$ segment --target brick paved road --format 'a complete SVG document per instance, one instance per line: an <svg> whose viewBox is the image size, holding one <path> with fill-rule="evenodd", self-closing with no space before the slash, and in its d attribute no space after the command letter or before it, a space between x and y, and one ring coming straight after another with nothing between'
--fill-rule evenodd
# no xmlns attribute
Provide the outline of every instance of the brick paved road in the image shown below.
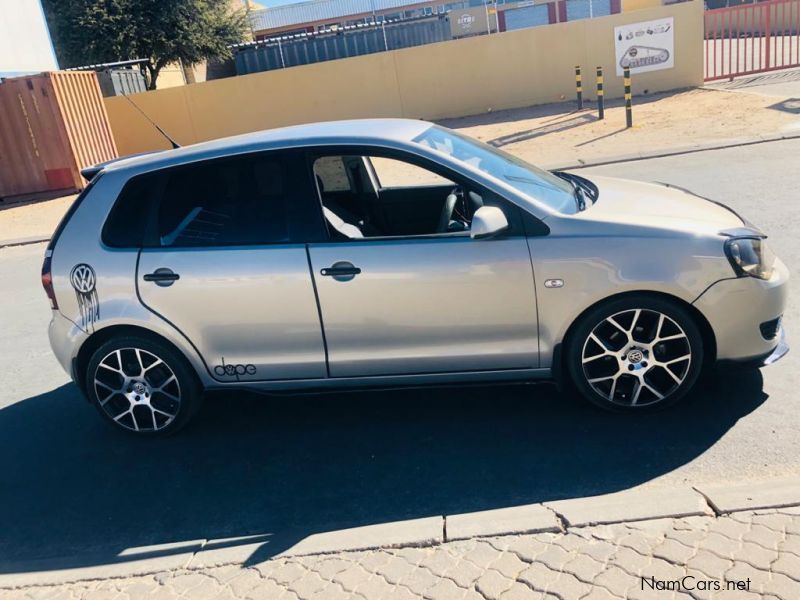
<svg viewBox="0 0 800 600"><path fill-rule="evenodd" d="M277 600L357 598L361 599L502 600L553 598L568 600L694 598L797 600L800 596L800 507L737 513L728 516L657 520L572 529L562 534L538 534L476 539L425 548L406 548L275 559L245 568L235 564L203 570L182 570L130 578L79 583L63 586L0 590L3 600L35 598L100 599L244 598ZM680 581L695 589L676 592L654 590L642 582L644 576L651 584ZM750 590L725 590L726 582L738 582ZM702 582L710 582L712 591L702 591ZM713 591L714 582L719 582L722 591Z"/></svg>

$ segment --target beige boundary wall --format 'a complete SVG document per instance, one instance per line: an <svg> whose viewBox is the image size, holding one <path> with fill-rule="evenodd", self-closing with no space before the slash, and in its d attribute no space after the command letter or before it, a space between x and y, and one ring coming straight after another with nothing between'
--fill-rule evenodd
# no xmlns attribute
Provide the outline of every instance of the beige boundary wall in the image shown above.
<svg viewBox="0 0 800 600"><path fill-rule="evenodd" d="M634 75L633 94L701 85L703 80L703 3L695 1L596 18L446 42L148 92L130 96L134 102L182 145L241 133L307 122L349 118L388 117L439 119L552 102L575 97L574 65L584 66L585 98L594 99L594 67L604 66L606 97L622 97L623 84L614 72L614 26L670 16L675 17L675 68ZM106 98L109 116L120 155L170 147L167 143L124 97Z"/></svg>

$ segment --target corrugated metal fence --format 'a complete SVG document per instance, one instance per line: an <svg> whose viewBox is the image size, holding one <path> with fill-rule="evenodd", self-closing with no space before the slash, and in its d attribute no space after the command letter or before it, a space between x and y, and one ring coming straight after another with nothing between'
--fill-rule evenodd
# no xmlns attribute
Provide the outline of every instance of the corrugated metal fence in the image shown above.
<svg viewBox="0 0 800 600"><path fill-rule="evenodd" d="M380 24L363 28L345 29L336 32L305 36L297 36L267 40L255 46L238 49L235 54L236 74L241 75L385 51L445 41L452 38L448 17L441 16L436 18L405 22Z"/></svg>

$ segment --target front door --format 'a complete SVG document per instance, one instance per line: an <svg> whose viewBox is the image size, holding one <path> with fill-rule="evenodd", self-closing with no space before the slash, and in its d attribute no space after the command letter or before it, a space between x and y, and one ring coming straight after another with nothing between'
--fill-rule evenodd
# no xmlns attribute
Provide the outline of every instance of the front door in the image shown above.
<svg viewBox="0 0 800 600"><path fill-rule="evenodd" d="M313 210L308 210L310 200L317 202L310 185L302 156L289 152L273 152L199 163L170 170L154 179L153 187L162 189L148 246L141 251L136 282L143 304L175 326L196 346L213 376L220 381L251 381L326 377L325 352L318 310L304 242L314 238Z"/></svg>
<svg viewBox="0 0 800 600"><path fill-rule="evenodd" d="M468 184L445 180L437 172L426 178L416 165L374 156L365 161L374 190L353 189L353 198L374 198L374 204L355 200L342 209L348 191L340 189L329 207L326 190L332 187L329 156L327 161L314 165L332 241L309 245L309 254L316 285L328 351L330 377L346 377L521 369L538 367L538 327L533 276L527 241L519 226L497 238L480 240L469 237L469 218L479 204L492 202L467 188ZM517 207L496 200L512 220ZM455 207L447 203L450 190L459 195ZM434 205L421 208L420 197Z"/></svg>

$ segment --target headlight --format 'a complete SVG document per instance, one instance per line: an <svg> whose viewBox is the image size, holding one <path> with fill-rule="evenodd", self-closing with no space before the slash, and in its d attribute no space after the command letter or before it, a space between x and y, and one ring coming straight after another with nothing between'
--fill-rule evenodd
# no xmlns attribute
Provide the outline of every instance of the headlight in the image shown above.
<svg viewBox="0 0 800 600"><path fill-rule="evenodd" d="M725 242L725 252L737 276L749 276L767 280L772 276L775 257L762 238L743 237L730 239Z"/></svg>

